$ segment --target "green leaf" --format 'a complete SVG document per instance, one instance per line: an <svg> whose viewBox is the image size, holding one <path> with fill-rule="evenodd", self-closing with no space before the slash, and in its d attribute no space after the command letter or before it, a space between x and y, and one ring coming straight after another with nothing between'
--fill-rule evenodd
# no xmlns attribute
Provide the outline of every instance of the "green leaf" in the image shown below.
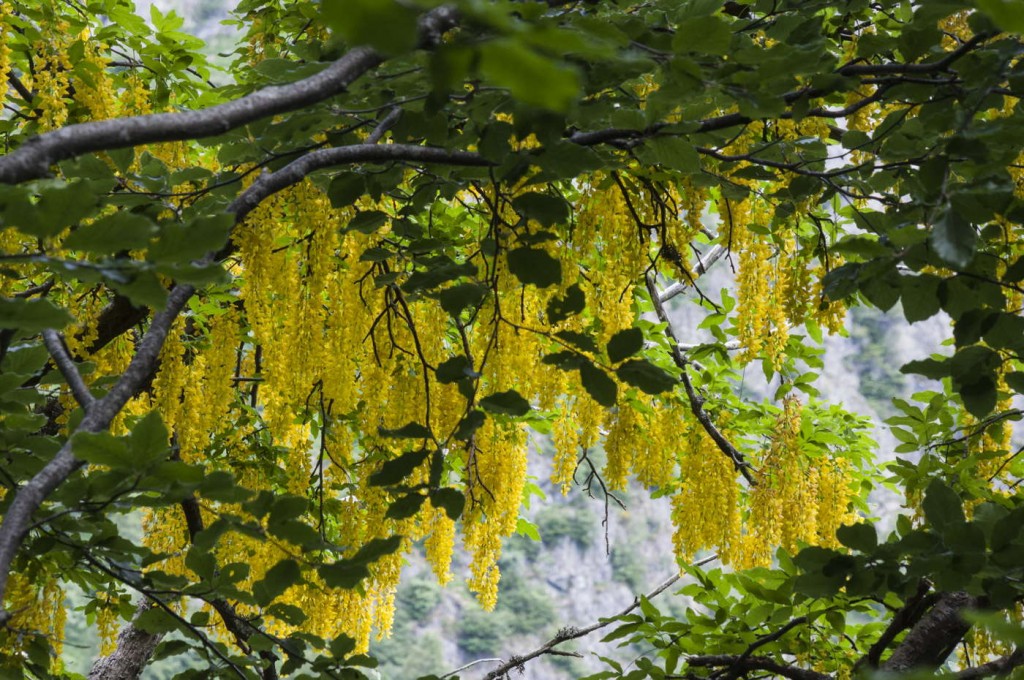
<svg viewBox="0 0 1024 680"><path fill-rule="evenodd" d="M253 585L252 592L257 604L262 607L266 607L289 588L300 582L302 577L299 565L291 559L283 559L268 570L262 579Z"/></svg>
<svg viewBox="0 0 1024 680"><path fill-rule="evenodd" d="M644 340L643 334L641 330L636 328L631 328L616 333L609 341L607 345L607 351L609 358L613 363L617 363L637 353L643 348Z"/></svg>
<svg viewBox="0 0 1024 680"><path fill-rule="evenodd" d="M685 139L677 137L663 137L649 139L637 152L640 159L646 163L660 165L669 169L690 173L699 172L701 168L699 155L691 143Z"/></svg>
<svg viewBox="0 0 1024 680"><path fill-rule="evenodd" d="M908 322L912 323L930 318L940 311L940 302L938 290L941 279L935 275L923 274L918 276L905 276L901 278L902 284L901 298L904 315Z"/></svg>
<svg viewBox="0 0 1024 680"><path fill-rule="evenodd" d="M515 211L525 218L535 220L543 226L547 227L566 222L570 214L570 206L563 198L547 194L532 192L528 192L513 198L512 205Z"/></svg>
<svg viewBox="0 0 1024 680"><path fill-rule="evenodd" d="M399 438L420 439L431 438L431 431L421 423L411 422L397 429L389 429L381 427L378 430L380 436L388 438Z"/></svg>
<svg viewBox="0 0 1024 680"><path fill-rule="evenodd" d="M683 16L681 21L672 40L673 50L677 52L718 55L724 55L729 53L732 36L731 28L727 23L717 16L701 16L690 18Z"/></svg>
<svg viewBox="0 0 1024 680"><path fill-rule="evenodd" d="M948 209L934 222L930 238L930 242L936 253L943 261L956 268L964 268L968 266L973 258L977 247L977 234L973 226L952 209Z"/></svg>
<svg viewBox="0 0 1024 680"><path fill-rule="evenodd" d="M483 284L468 282L455 285L438 293L438 298L442 308L455 319L465 309L471 307L477 307L489 292L489 288Z"/></svg>
<svg viewBox="0 0 1024 680"><path fill-rule="evenodd" d="M144 215L124 211L120 211L100 218L90 224L81 226L68 236L63 244L66 249L105 254L115 253L119 251L145 248L157 231L156 225Z"/></svg>
<svg viewBox="0 0 1024 680"><path fill-rule="evenodd" d="M371 475L369 480L370 486L392 486L402 481L426 460L430 452L426 449L420 449L406 452L394 459L384 462L379 470Z"/></svg>
<svg viewBox="0 0 1024 680"><path fill-rule="evenodd" d="M565 320L571 316L579 313L583 311L585 307L585 296L582 290L578 284L573 284L567 289L564 297L553 296L549 301L547 305L547 313L550 324L557 324Z"/></svg>
<svg viewBox="0 0 1024 680"><path fill-rule="evenodd" d="M598 347L594 339L588 334L575 331L565 330L556 332L554 336L582 350L596 354L598 351Z"/></svg>
<svg viewBox="0 0 1024 680"><path fill-rule="evenodd" d="M867 553L872 552L877 546L877 535L875 529L871 524L865 522L862 522L850 525L844 525L839 527L836 532L836 536L840 543L852 549Z"/></svg>
<svg viewBox="0 0 1024 680"><path fill-rule="evenodd" d="M280 524L301 517L308 507L308 500L300 496L287 494L275 498L268 517L268 525Z"/></svg>
<svg viewBox="0 0 1024 680"><path fill-rule="evenodd" d="M65 310L47 299L0 298L0 328L17 329L29 333L36 332L49 328L59 330L72 321L71 315Z"/></svg>
<svg viewBox="0 0 1024 680"><path fill-rule="evenodd" d="M495 413L513 416L523 416L531 410L530 403L517 392L513 390L496 393L489 395L480 400L479 405L482 409Z"/></svg>
<svg viewBox="0 0 1024 680"><path fill-rule="evenodd" d="M146 609L133 619L133 625L143 631L152 634L163 634L168 633L177 629L178 625L177 621L167 612L163 609L158 607L151 607Z"/></svg>
<svg viewBox="0 0 1024 680"><path fill-rule="evenodd" d="M209 253L219 251L226 243L235 219L232 214L201 215L184 224L165 222L160 225L160 235L147 252L150 260L157 262L186 263L203 257Z"/></svg>
<svg viewBox="0 0 1024 680"><path fill-rule="evenodd" d="M453 488L441 488L431 492L430 497L432 505L437 508L443 508L448 517L453 521L458 520L462 514L465 504L465 495L460 491Z"/></svg>
<svg viewBox="0 0 1024 680"><path fill-rule="evenodd" d="M417 492L411 492L398 498L390 504L385 514L385 518L399 520L406 519L415 515L423 505L427 497L421 493Z"/></svg>
<svg viewBox="0 0 1024 680"><path fill-rule="evenodd" d="M369 45L387 54L396 55L415 49L417 41L417 14L412 8L395 0L323 0L321 10L324 20L330 28L340 34L350 46Z"/></svg>
<svg viewBox="0 0 1024 680"><path fill-rule="evenodd" d="M455 439L462 441L468 441L474 434L485 422L486 416L482 411L474 409L460 421L453 435Z"/></svg>
<svg viewBox="0 0 1024 680"><path fill-rule="evenodd" d="M1024 35L1024 0L974 0L974 4L992 19L992 20L1001 30Z"/></svg>
<svg viewBox="0 0 1024 680"><path fill-rule="evenodd" d="M500 38L484 43L480 50L479 68L485 79L497 86L507 88L513 96L525 103L556 111L566 111L576 99L580 88L579 77L575 70L539 54L516 40L508 38Z"/></svg>
<svg viewBox="0 0 1024 680"><path fill-rule="evenodd" d="M338 587L348 589L356 587L361 580L369 575L369 565L381 557L396 552L401 545L402 537L397 535L386 538L374 538L361 548L350 558L339 560L332 564L322 565L318 570L326 585L330 587Z"/></svg>
<svg viewBox="0 0 1024 680"><path fill-rule="evenodd" d="M677 378L660 368L643 359L634 359L626 362L617 368L616 372L621 380L638 388L648 394L655 395L672 390L678 382Z"/></svg>
<svg viewBox="0 0 1024 680"><path fill-rule="evenodd" d="M360 174L348 172L337 175L331 182L326 193L333 208L341 208L349 206L366 193L366 183L364 177Z"/></svg>
<svg viewBox="0 0 1024 680"><path fill-rule="evenodd" d="M508 252L507 256L509 269L524 285L530 284L543 288L558 284L562 277L561 263L545 251L540 249L524 246Z"/></svg>
<svg viewBox="0 0 1024 680"><path fill-rule="evenodd" d="M34 202L23 192L12 193L8 196L0 195L0 206L4 223L8 226L13 226L26 234L40 238L45 238L55 236L68 227L74 225L92 213L96 207L96 197L85 182L76 182L62 186L48 186L39 190L37 198Z"/></svg>
<svg viewBox="0 0 1024 680"><path fill-rule="evenodd" d="M299 626L308 619L306 614L301 608L296 605L278 602L268 607L265 613L270 616L292 626Z"/></svg>
<svg viewBox="0 0 1024 680"><path fill-rule="evenodd" d="M966 519L963 511L961 498L952 488L939 479L933 479L927 487L922 504L922 509L929 524L940 534L953 526L965 523Z"/></svg>
<svg viewBox="0 0 1024 680"><path fill-rule="evenodd" d="M76 457L88 463L96 465L104 465L116 469L130 466L132 460L126 441L107 432L94 433L79 431L72 436L72 451Z"/></svg>
<svg viewBox="0 0 1024 680"><path fill-rule="evenodd" d="M459 355L441 362L436 368L435 374L438 382L444 384L450 384L466 378L475 378L481 375L473 370L467 357L463 355Z"/></svg>
<svg viewBox="0 0 1024 680"><path fill-rule="evenodd" d="M169 448L169 435L161 416L158 412L152 411L139 420L132 429L128 442L128 449L139 464L147 464L164 458Z"/></svg>
<svg viewBox="0 0 1024 680"><path fill-rule="evenodd" d="M604 407L611 407L615 405L617 400L617 384L605 371L588 361L584 361L579 365L579 370L582 386L595 401Z"/></svg>
<svg viewBox="0 0 1024 680"><path fill-rule="evenodd" d="M350 220L344 230L345 232L356 231L366 234L372 234L387 221L388 216L385 212L374 210L360 212Z"/></svg>

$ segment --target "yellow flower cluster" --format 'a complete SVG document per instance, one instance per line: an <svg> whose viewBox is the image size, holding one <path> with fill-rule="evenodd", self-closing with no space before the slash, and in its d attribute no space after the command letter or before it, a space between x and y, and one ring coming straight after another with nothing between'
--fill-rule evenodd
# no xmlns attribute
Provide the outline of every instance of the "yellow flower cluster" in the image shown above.
<svg viewBox="0 0 1024 680"><path fill-rule="evenodd" d="M8 78L11 67L11 49L9 43L9 36L13 30L9 21L13 11L11 5L5 2L0 2L0 103L4 100L6 96L8 85Z"/></svg>
<svg viewBox="0 0 1024 680"><path fill-rule="evenodd" d="M735 471L729 459L721 453L705 431L696 422L690 422L687 429L687 446L682 455L679 487L672 499L673 544L677 558L688 563L701 550L711 548L718 549L723 564L730 564L741 558L740 511L740 495Z"/></svg>
<svg viewBox="0 0 1024 680"><path fill-rule="evenodd" d="M49 638L52 646L59 658L61 652L66 619L65 594L57 577L43 574L34 578L24 573L12 572L8 582L4 606L5 610L13 615L0 632L0 657L16 660L31 641L32 636L43 635ZM5 670L0 665L0 675Z"/></svg>
<svg viewBox="0 0 1024 680"><path fill-rule="evenodd" d="M786 399L767 450L760 463L756 479L757 485L750 491L749 512L745 523L741 549L736 553L739 567L765 566L770 564L775 546L780 546L791 552L801 543L835 545L834 533L838 526L852 519L847 510L851 495L845 459L811 458L802 450L800 441L802 407L799 401L791 397Z"/></svg>
<svg viewBox="0 0 1024 680"><path fill-rule="evenodd" d="M70 26L65 20L48 21L43 27L43 39L33 43L32 48L35 55L35 66L31 80L31 88L37 95L37 108L40 112L39 125L43 131L58 128L68 120L68 109L66 100L69 90L69 74L72 66L67 53L71 43Z"/></svg>

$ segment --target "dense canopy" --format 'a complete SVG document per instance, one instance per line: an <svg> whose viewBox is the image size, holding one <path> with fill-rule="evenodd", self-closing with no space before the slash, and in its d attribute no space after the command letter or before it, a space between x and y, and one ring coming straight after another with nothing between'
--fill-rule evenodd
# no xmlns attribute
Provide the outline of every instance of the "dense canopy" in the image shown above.
<svg viewBox="0 0 1024 680"><path fill-rule="evenodd" d="M440 583L463 577L486 609L500 597L498 562L507 536L537 531L522 517L528 448L536 435L554 441L553 481L569 494L575 484L608 501L632 479L671 502L676 553L693 605L684 620L662 615L646 598L618 621L610 639L644 641L653 651L626 669L611 660L603 677L839 679L873 670L946 669L964 678L994 676L1023 664L1024 510L1016 488L1024 472L1012 435L1024 343L1024 105L1024 6L1017 0L933 2L774 0L734 1L242 0L235 13L242 41L217 70L171 12L137 18L129 0L0 0L0 486L0 668L6 676L61 677L64 616L83 617L101 633L103 649L90 677L134 677L149 660L184 654L196 668L180 677L365 677L371 635L388 633L405 554L421 545ZM907 458L883 469L868 423L815 388L824 334L842 332L848 305L897 306L911 324L944 313L952 320L950 351L904 368L941 381L941 389L895 403L903 414L889 422ZM889 537L875 533L866 494L885 480L906 495L908 509ZM736 389L744 366L760 369L773 387L766 400ZM679 327L676 305L702 310L699 329ZM65 613L65 592L73 587L87 594L85 607ZM143 513L141 544L122 537L124 524ZM467 574L450 569L457 544L471 556ZM704 284L711 269L728 270L725 287ZM539 655L582 633L566 627ZM519 656L491 673L495 678L530 660ZM710 550L718 557L709 569L690 565Z"/></svg>

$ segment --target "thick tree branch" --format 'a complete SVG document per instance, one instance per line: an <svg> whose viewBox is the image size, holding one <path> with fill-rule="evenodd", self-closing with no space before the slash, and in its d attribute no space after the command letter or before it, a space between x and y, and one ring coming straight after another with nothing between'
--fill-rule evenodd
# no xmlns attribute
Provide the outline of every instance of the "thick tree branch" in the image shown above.
<svg viewBox="0 0 1024 680"><path fill-rule="evenodd" d="M88 153L136 146L144 144L197 139L224 133L259 119L308 107L341 93L356 79L385 60L383 56L369 47L357 47L317 74L287 85L267 87L235 100L206 109L145 115L83 123L69 126L31 138L14 151L0 158L0 183L12 184L44 176L54 163ZM420 23L421 44L433 45L445 30L454 26L457 16L453 8L441 7L426 13Z"/></svg>
<svg viewBox="0 0 1024 680"><path fill-rule="evenodd" d="M115 649L110 655L96 659L88 675L89 680L138 680L143 670L164 634L148 633L134 625L134 621L143 613L154 606L149 600L144 599L139 602L133 622L123 627L118 635Z"/></svg>
<svg viewBox="0 0 1024 680"><path fill-rule="evenodd" d="M866 655L855 663L855 669L865 664L872 668L877 668L883 653L892 643L900 633L914 625L921 617L934 603L938 597L935 593L930 593L931 585L927 579L920 579L916 593L909 597L901 608L895 613L890 622L879 638L869 649Z"/></svg>
<svg viewBox="0 0 1024 680"><path fill-rule="evenodd" d="M240 221L268 197L300 181L314 171L347 163L401 161L421 163L442 163L467 166L488 166L493 164L477 153L406 144L361 144L349 146L322 149L308 153L276 171L261 176L230 204L228 211L236 214L236 220Z"/></svg>
<svg viewBox="0 0 1024 680"><path fill-rule="evenodd" d="M195 290L191 285L178 285L170 292L165 308L156 314L128 367L106 395L92 404L74 432L98 432L106 429L125 404L148 378L155 366L161 349L173 322ZM36 511L47 496L85 463L74 456L71 435L49 463L17 491L0 526L0 602L2 602L14 558ZM0 624L6 623L11 614L6 610L0 609Z"/></svg>
<svg viewBox="0 0 1024 680"><path fill-rule="evenodd" d="M978 599L964 592L940 593L931 608L917 621L891 655L880 667L885 671L901 672L917 668L936 668L941 665L968 631L971 626L960 616L964 610L978 605Z"/></svg>
<svg viewBox="0 0 1024 680"><path fill-rule="evenodd" d="M546 654L557 654L554 648L567 641L582 638L596 631L615 623L617 619L627 615L639 606L641 601L639 596L627 607L620 612L599 622L582 629L571 627L560 629L555 636L539 647L523 655L513 655L507 661L484 676L483 680L494 680L505 676L513 670L521 667L527 662L533 659ZM678 574L669 578L645 596L647 600L651 600L675 584L681 578ZM699 567L718 559L718 555L713 555L696 562L693 566Z"/></svg>
<svg viewBox="0 0 1024 680"><path fill-rule="evenodd" d="M749 656L744 658L739 655L711 655L689 657L686 662L690 667L711 668L727 667L739 671L740 675L754 671L767 671L792 680L832 680L832 676L812 670L800 668L780 663L768 657ZM668 677L678 678L683 676L673 675Z"/></svg>
<svg viewBox="0 0 1024 680"><path fill-rule="evenodd" d="M1011 654L981 665L963 670L957 673L952 677L958 680L973 680L977 678L981 678L999 675L1006 675L1014 669L1024 665L1024 648L1017 648Z"/></svg>
<svg viewBox="0 0 1024 680"><path fill-rule="evenodd" d="M59 370L67 382L74 397L84 410L88 410L96 401L84 381L67 349L61 336L54 329L47 329L42 332L45 345Z"/></svg>

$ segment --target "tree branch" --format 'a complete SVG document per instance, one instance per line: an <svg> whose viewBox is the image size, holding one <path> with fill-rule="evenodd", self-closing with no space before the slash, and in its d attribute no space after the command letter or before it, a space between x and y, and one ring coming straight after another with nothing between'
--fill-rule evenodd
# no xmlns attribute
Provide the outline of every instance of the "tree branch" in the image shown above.
<svg viewBox="0 0 1024 680"><path fill-rule="evenodd" d="M54 329L45 329L42 333L45 345L56 365L68 384L76 401L87 411L96 401L84 381L68 351L61 336Z"/></svg>
<svg viewBox="0 0 1024 680"><path fill-rule="evenodd" d="M710 655L689 657L685 662L692 667L710 668L725 667L735 667L741 674L752 671L768 671L791 680L832 680L832 676L812 670L800 668L780 663L770 658L754 656L744 658L739 655ZM670 675L665 677L679 678L687 676Z"/></svg>
<svg viewBox="0 0 1024 680"><path fill-rule="evenodd" d="M236 214L236 220L240 221L269 196L300 181L314 171L346 163L400 161L423 163L442 163L485 167L493 164L476 153L465 151L450 151L445 149L408 144L360 144L313 151L295 160L274 172L262 175L230 204L227 211Z"/></svg>
<svg viewBox="0 0 1024 680"><path fill-rule="evenodd" d="M164 634L148 633L134 625L134 620L154 605L148 599L142 599L138 604L133 621L121 629L118 635L115 649L108 656L97 658L88 675L89 680L137 680Z"/></svg>
<svg viewBox="0 0 1024 680"><path fill-rule="evenodd" d="M1024 648L1017 648L1011 654L981 665L963 670L952 676L958 680L971 680L996 675L1006 675L1012 670L1020 666L1024 665Z"/></svg>
<svg viewBox="0 0 1024 680"><path fill-rule="evenodd" d="M977 598L964 592L940 593L933 606L917 621L891 655L881 666L881 670L901 672L916 668L936 668L941 665L968 631L971 625L961 618L962 611L978 604Z"/></svg>
<svg viewBox="0 0 1024 680"><path fill-rule="evenodd" d="M170 292L165 308L156 314L128 367L106 395L92 404L75 430L50 462L17 491L0 525L0 603L5 592L13 560L36 511L47 496L85 463L75 457L72 448L73 434L79 432L98 432L106 429L125 404L145 382L155 366L161 349L173 322L195 290L191 285L178 285ZM5 624L12 614L0 607L0 625Z"/></svg>
<svg viewBox="0 0 1024 680"><path fill-rule="evenodd" d="M12 184L45 176L54 163L88 153L136 146L143 144L197 139L225 133L248 123L271 116L309 107L343 92L356 79L384 61L384 57L370 47L357 47L315 75L286 85L267 87L235 100L204 109L136 116L70 125L29 139L14 151L0 158L0 183ZM443 32L455 25L457 14L451 7L439 7L423 16L420 22L420 43L427 46L435 44Z"/></svg>
<svg viewBox="0 0 1024 680"><path fill-rule="evenodd" d="M653 272L649 272L646 278L646 284L659 320L667 325L665 331L669 337L673 359L680 371L680 380L684 387L691 407L691 411L718 447L732 462L735 468L751 486L756 485L751 466L742 453L732 445L715 425L704 408L705 398L696 391L689 377L688 370L689 360L683 355L678 338L662 303Z"/></svg>
<svg viewBox="0 0 1024 680"><path fill-rule="evenodd" d="M555 636L539 647L524 655L513 655L507 661L484 676L483 680L495 680L508 674L511 670L522 667L526 662L543 655L555 653L554 648L567 641L581 638L610 625L617 619L628 614L640 605L641 599L638 597L627 607L620 612L582 629L568 627L560 629ZM669 588L681 578L678 574L669 578L645 596L647 600L651 600ZM718 559L718 555L713 555L696 562L693 566L699 567Z"/></svg>

